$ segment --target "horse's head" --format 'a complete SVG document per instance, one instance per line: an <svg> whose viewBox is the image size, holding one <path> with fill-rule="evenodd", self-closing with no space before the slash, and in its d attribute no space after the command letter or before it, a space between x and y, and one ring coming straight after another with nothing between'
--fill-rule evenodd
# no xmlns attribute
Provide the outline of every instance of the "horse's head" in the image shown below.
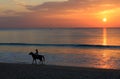
<svg viewBox="0 0 120 79"><path fill-rule="evenodd" d="M33 53L34 52L30 52L29 55L32 55Z"/></svg>

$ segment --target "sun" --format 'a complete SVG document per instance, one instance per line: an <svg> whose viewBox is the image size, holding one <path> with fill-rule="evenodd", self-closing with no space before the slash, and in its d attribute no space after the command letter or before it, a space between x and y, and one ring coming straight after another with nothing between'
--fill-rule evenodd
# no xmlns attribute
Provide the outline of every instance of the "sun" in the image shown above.
<svg viewBox="0 0 120 79"><path fill-rule="evenodd" d="M107 22L107 18L106 17L102 19L104 21L102 22Z"/></svg>

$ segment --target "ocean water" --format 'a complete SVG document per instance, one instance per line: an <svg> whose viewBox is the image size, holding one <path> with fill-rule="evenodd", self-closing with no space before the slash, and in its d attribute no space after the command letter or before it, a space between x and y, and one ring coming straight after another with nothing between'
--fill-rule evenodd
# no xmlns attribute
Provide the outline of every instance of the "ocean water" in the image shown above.
<svg viewBox="0 0 120 79"><path fill-rule="evenodd" d="M27 63L31 64L32 60L32 58L28 53L32 51L33 52L35 52L36 47L39 51L39 54L45 55L46 60L46 64L57 65L69 66L88 67L100 68L111 69L120 69L120 29L88 29L90 28L82 29L54 29L51 28L47 29L0 29L0 62L15 63Z"/></svg>

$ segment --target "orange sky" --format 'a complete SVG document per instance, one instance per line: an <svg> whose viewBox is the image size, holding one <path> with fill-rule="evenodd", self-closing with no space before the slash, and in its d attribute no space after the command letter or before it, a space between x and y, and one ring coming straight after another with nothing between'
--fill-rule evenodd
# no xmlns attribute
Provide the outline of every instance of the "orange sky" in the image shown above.
<svg viewBox="0 0 120 79"><path fill-rule="evenodd" d="M41 0L38 2L37 0L29 2L27 1L29 0L20 0L22 1L16 0L8 0L10 1L5 0L1 0L1 3L7 4L5 5L0 5L0 10L1 8L0 15L0 27L3 28L30 28L49 27L62 27L66 28L73 27L78 27L82 28L89 27L120 27L120 21L119 23L120 13L120 0L60 0L62 1L54 0L45 0L43 3L43 0ZM103 22L102 20L103 18L107 18L107 22Z"/></svg>

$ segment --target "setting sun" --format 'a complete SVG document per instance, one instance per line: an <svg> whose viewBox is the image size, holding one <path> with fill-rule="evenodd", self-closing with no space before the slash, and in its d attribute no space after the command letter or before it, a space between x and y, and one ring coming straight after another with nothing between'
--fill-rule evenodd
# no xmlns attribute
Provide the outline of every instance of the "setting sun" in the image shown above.
<svg viewBox="0 0 120 79"><path fill-rule="evenodd" d="M107 22L107 18L103 18L103 22Z"/></svg>

